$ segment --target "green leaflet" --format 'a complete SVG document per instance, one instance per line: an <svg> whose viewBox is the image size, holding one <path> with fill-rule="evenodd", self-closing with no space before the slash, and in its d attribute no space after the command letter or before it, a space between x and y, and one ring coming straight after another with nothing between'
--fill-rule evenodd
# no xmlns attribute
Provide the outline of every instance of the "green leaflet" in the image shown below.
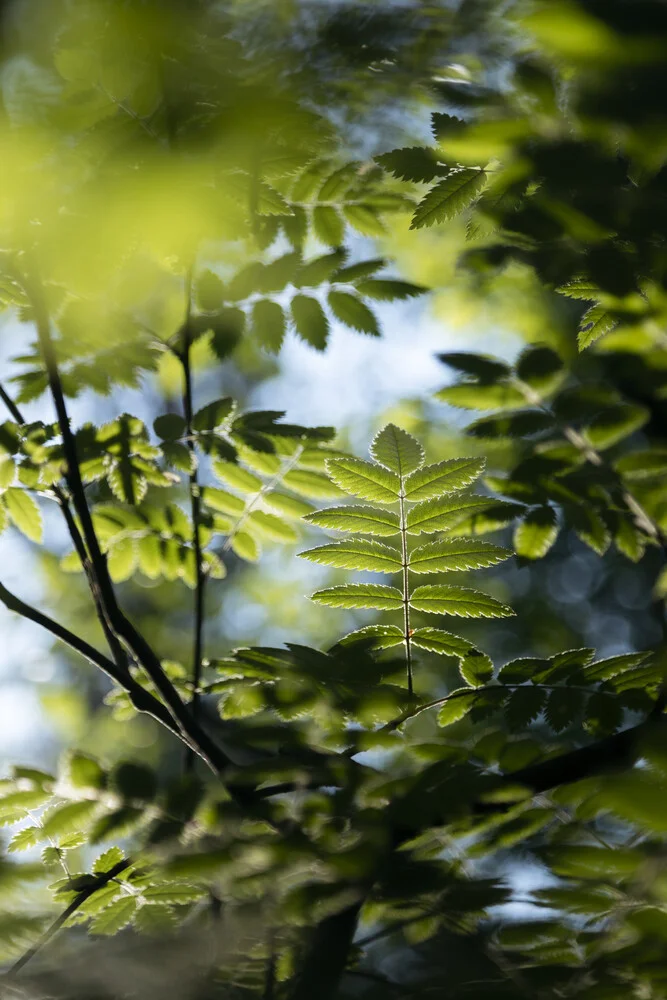
<svg viewBox="0 0 667 1000"><path fill-rule="evenodd" d="M332 290L329 293L327 301L330 308L335 317L345 325L360 332L373 336L380 336L380 331L376 316L361 299L346 292Z"/></svg>
<svg viewBox="0 0 667 1000"><path fill-rule="evenodd" d="M542 558L554 544L559 530L554 509L546 506L529 511L526 515L518 524L514 533L514 546L517 554L525 558L532 559Z"/></svg>
<svg viewBox="0 0 667 1000"><path fill-rule="evenodd" d="M486 183L487 175L482 169L463 168L452 171L429 191L418 205L415 211L410 228L417 229L452 219L470 205L483 189Z"/></svg>
<svg viewBox="0 0 667 1000"><path fill-rule="evenodd" d="M382 503L393 503L397 501L400 491L400 480L396 474L375 464L352 458L343 458L327 462L327 470L334 483L343 490L362 499Z"/></svg>
<svg viewBox="0 0 667 1000"><path fill-rule="evenodd" d="M38 543L42 542L42 518L39 506L33 496L19 488L11 487L6 489L2 496L2 500L11 521L29 540Z"/></svg>
<svg viewBox="0 0 667 1000"><path fill-rule="evenodd" d="M90 929L93 934L108 935L114 935L131 923L137 910L138 903L135 897L123 896L108 905L95 919L92 923Z"/></svg>
<svg viewBox="0 0 667 1000"><path fill-rule="evenodd" d="M373 584L348 584L319 591L312 595L311 599L317 603L326 605L331 607L353 609L374 608L380 610L400 610L403 606L403 598L401 592L395 587Z"/></svg>
<svg viewBox="0 0 667 1000"><path fill-rule="evenodd" d="M351 540L332 543L299 553L299 556L310 561L339 568L387 573L395 573L401 570L401 554L398 550L374 541L351 539Z"/></svg>
<svg viewBox="0 0 667 1000"><path fill-rule="evenodd" d="M451 725L463 719L474 706L477 699L476 693L466 688L462 688L456 690L450 694L438 712L438 725L444 727Z"/></svg>
<svg viewBox="0 0 667 1000"><path fill-rule="evenodd" d="M476 653L476 648L467 640L456 635L440 629L427 627L423 627L414 630L412 634L412 642L417 646L426 650L444 655L448 655L461 658L465 658Z"/></svg>
<svg viewBox="0 0 667 1000"><path fill-rule="evenodd" d="M390 423L383 428L374 438L370 448L370 452L374 460L382 465L387 469L401 476L407 476L422 466L424 461L424 451L420 444L414 437L395 425Z"/></svg>
<svg viewBox="0 0 667 1000"><path fill-rule="evenodd" d="M458 491L472 484L484 470L485 462L483 458L460 458L448 460L422 468L412 473L408 478L405 485L405 492L406 498L413 502L423 501Z"/></svg>
<svg viewBox="0 0 667 1000"><path fill-rule="evenodd" d="M325 509L306 515L304 519L310 523L322 528L387 537L398 534L400 525L398 515L390 511L367 506L357 506L351 505Z"/></svg>
<svg viewBox="0 0 667 1000"><path fill-rule="evenodd" d="M408 512L407 519L407 529L410 534L433 533L450 529L472 515L482 511L495 501L491 499L476 495L461 495L453 497L436 498L419 503Z"/></svg>
<svg viewBox="0 0 667 1000"><path fill-rule="evenodd" d="M458 539L450 541L435 541L419 547L412 552L409 563L410 571L417 573L444 572L485 568L496 564L510 557L511 551L491 544L471 539Z"/></svg>
<svg viewBox="0 0 667 1000"><path fill-rule="evenodd" d="M372 645L377 648L390 648L401 644L405 641L401 629L396 626L390 625L383 625L377 624L364 627L347 634L337 642L341 645L350 645L356 642L365 641L372 641Z"/></svg>
<svg viewBox="0 0 667 1000"><path fill-rule="evenodd" d="M418 587L410 595L410 605L416 610L439 614L447 614L462 617L506 617L515 614L512 609L486 594L471 589L441 585L427 585Z"/></svg>

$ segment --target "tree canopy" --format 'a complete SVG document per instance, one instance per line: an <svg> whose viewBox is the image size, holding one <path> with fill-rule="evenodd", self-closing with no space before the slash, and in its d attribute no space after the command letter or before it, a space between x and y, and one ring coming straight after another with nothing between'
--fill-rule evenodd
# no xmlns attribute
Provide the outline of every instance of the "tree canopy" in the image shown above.
<svg viewBox="0 0 667 1000"><path fill-rule="evenodd" d="M16 0L0 6L0 291L2 350L0 453L0 595L9 642L18 622L48 639L54 680L42 693L42 714L56 735L0 775L0 992L12 997L141 998L162 994L214 1000L381 1000L385 998L649 1000L667 995L666 751L667 443L667 5L661 0L481 0L391 3L290 0ZM380 344L388 326L399 326L401 358L419 364L413 330L426 317L442 330L439 391L373 410L363 450L358 428L322 426L270 407L270 382L298 341L326 359L341 328Z"/></svg>

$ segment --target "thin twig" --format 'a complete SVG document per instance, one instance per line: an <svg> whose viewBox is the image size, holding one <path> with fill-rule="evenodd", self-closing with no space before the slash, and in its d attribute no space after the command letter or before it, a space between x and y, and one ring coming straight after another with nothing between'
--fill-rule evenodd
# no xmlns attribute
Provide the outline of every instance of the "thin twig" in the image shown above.
<svg viewBox="0 0 667 1000"><path fill-rule="evenodd" d="M38 941L22 955L6 973L6 978L10 979L16 976L35 955L49 942L68 920L88 899L133 864L129 858L117 863L117 864L107 872L98 876L96 883L78 893L74 899L46 930Z"/></svg>
<svg viewBox="0 0 667 1000"><path fill-rule="evenodd" d="M186 425L186 437L191 466L189 481L189 489L193 530L193 544L196 567L194 602L194 618L192 675L193 691L190 704L195 720L198 714L203 656L204 603L206 580L200 534L201 504L196 446L193 430L193 394L191 352L193 337L191 318L193 273L191 267L186 274L186 316L182 332L183 342L182 352L179 356L183 370L184 389L183 394L183 406ZM186 757L186 768L191 769L194 763L194 757L189 751Z"/></svg>
<svg viewBox="0 0 667 1000"><path fill-rule="evenodd" d="M128 693L133 704L137 710L149 714L181 739L184 737L163 704L148 691L135 681L131 674L119 670L115 663L86 641L46 615L25 602L10 591L0 581L0 600L9 610L38 625L80 654L92 664L101 670Z"/></svg>
<svg viewBox="0 0 667 1000"><path fill-rule="evenodd" d="M232 761L197 723L164 672L159 659L144 637L132 624L119 607L104 555L101 550L93 524L80 472L75 438L71 428L52 337L50 321L39 282L22 278L22 285L32 304L37 330L38 339L61 434L66 465L65 479L82 529L101 603L111 631L125 644L152 680L187 742L198 747L198 752L216 774L221 774Z"/></svg>

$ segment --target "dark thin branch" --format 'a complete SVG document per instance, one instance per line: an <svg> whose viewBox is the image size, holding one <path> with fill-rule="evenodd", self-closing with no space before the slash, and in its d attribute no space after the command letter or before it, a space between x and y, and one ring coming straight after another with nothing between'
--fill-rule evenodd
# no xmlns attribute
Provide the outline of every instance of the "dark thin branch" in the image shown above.
<svg viewBox="0 0 667 1000"><path fill-rule="evenodd" d="M190 456L191 470L189 478L189 489L193 530L193 543L196 567L194 601L194 620L192 674L193 688L191 703L193 717L197 719L199 703L199 689L201 681L203 652L204 606L206 575L203 563L200 528L201 506L196 447L192 424L194 411L191 354L193 335L191 319L192 295L192 267L186 274L186 317L182 332L183 345L182 352L179 356L182 364L184 385L183 398L183 406L186 423L187 448ZM186 759L186 767L191 768L194 762L194 756L189 752Z"/></svg>
<svg viewBox="0 0 667 1000"><path fill-rule="evenodd" d="M182 735L165 707L148 691L139 685L129 673L119 671L115 663L87 642L51 618L20 599L0 583L0 600L9 610L38 625L80 654L92 664L101 670L128 693L135 708L139 711L149 714L178 737L183 739Z"/></svg>
<svg viewBox="0 0 667 1000"><path fill-rule="evenodd" d="M95 606L97 616L118 669L129 673L126 654L121 644L111 630L102 608L90 560L80 531L73 514L67 494L57 484L53 484L49 491L59 505L67 526L70 537L88 580ZM23 426L27 423L20 409L0 383L0 397L16 422Z"/></svg>
<svg viewBox="0 0 667 1000"><path fill-rule="evenodd" d="M132 862L129 858L117 863L109 872L99 875L96 883L78 893L74 899L46 930L38 941L21 956L7 972L6 977L10 979L16 976L26 965L56 934L73 914L94 894L131 866Z"/></svg>
<svg viewBox="0 0 667 1000"><path fill-rule="evenodd" d="M118 604L104 554L101 550L93 524L80 472L75 438L71 428L52 337L50 321L39 284L24 278L22 284L31 301L36 321L38 340L44 362L62 439L66 465L65 479L79 520L93 569L94 579L99 591L100 602L110 629L130 651L152 680L187 742L197 746L200 754L214 772L220 775L231 762L228 757L197 723L164 672L159 659L144 637L131 623Z"/></svg>

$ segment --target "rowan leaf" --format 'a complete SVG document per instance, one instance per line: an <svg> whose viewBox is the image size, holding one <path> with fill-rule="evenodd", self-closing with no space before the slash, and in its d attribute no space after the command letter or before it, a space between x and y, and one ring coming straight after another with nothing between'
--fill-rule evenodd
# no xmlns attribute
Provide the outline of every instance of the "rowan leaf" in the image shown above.
<svg viewBox="0 0 667 1000"><path fill-rule="evenodd" d="M362 333L373 336L379 336L380 332L377 318L361 299L347 292L333 290L328 293L327 299L329 307L336 318L345 325Z"/></svg>
<svg viewBox="0 0 667 1000"><path fill-rule="evenodd" d="M401 554L398 550L377 542L358 539L352 539L324 545L299 553L299 556L313 562L338 568L386 573L396 573L402 569Z"/></svg>
<svg viewBox="0 0 667 1000"><path fill-rule="evenodd" d="M400 493L400 480L397 475L380 465L353 458L344 458L327 461L327 470L330 477L338 487L346 492L365 500L382 503L393 503L397 501Z"/></svg>
<svg viewBox="0 0 667 1000"><path fill-rule="evenodd" d="M311 596L311 600L317 603L338 608L355 609L372 608L380 610L398 610L403 607L403 600L401 592L397 588L376 584L347 584L318 591Z"/></svg>
<svg viewBox="0 0 667 1000"><path fill-rule="evenodd" d="M314 525L328 529L386 537L398 534L400 529L398 514L388 510L364 505L359 506L351 505L324 509L305 516L305 520Z"/></svg>
<svg viewBox="0 0 667 1000"><path fill-rule="evenodd" d="M426 585L417 587L410 596L410 605L416 610L437 614L447 614L462 617L485 617L490 618L511 616L515 613L510 607L483 593L472 589L442 585Z"/></svg>
<svg viewBox="0 0 667 1000"><path fill-rule="evenodd" d="M424 461L424 451L419 442L410 434L390 422L374 438L370 448L370 453L374 460L401 477L407 476L422 466Z"/></svg>
<svg viewBox="0 0 667 1000"><path fill-rule="evenodd" d="M472 539L458 539L444 542L440 540L428 543L413 550L409 560L409 567L411 571L419 574L437 572L461 571L479 569L495 565L511 556L511 551L492 544Z"/></svg>
<svg viewBox="0 0 667 1000"><path fill-rule="evenodd" d="M416 208L410 228L417 229L450 220L467 208L482 191L486 183L487 175L482 169L464 168L452 171L426 194Z"/></svg>
<svg viewBox="0 0 667 1000"><path fill-rule="evenodd" d="M405 484L405 496L411 502L422 501L456 492L472 484L484 470L485 462L484 458L455 458L421 468L411 474Z"/></svg>
<svg viewBox="0 0 667 1000"><path fill-rule="evenodd" d="M448 497L431 499L419 503L410 510L407 515L407 529L410 534L431 533L448 530L473 514L484 511L493 501L489 498L476 495L461 494Z"/></svg>
<svg viewBox="0 0 667 1000"><path fill-rule="evenodd" d="M519 556L529 559L538 559L544 557L556 540L559 530L555 510L548 506L542 506L529 511L516 527L514 533L514 548Z"/></svg>

